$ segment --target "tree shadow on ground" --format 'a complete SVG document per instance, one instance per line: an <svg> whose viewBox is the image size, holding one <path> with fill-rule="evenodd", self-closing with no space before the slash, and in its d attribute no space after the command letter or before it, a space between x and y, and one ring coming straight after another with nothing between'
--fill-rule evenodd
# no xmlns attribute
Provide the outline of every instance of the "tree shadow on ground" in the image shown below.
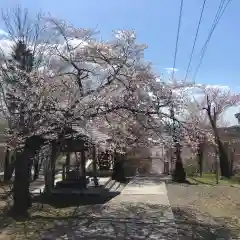
<svg viewBox="0 0 240 240"><path fill-rule="evenodd" d="M236 227L234 228L230 228L225 225L224 222L226 223L226 219L214 218L210 218L207 216L201 216L201 218L197 217L193 210L189 208L172 208L175 220L176 226L178 230L178 235L180 240L201 239L211 240L224 239L224 240L237 239L240 237L240 229Z"/></svg>
<svg viewBox="0 0 240 240"><path fill-rule="evenodd" d="M105 191L107 190L103 188L104 192L100 190L101 193L97 194L85 194L73 193L61 194L61 193L49 195L42 194L37 196L34 196L32 200L33 203L43 204L47 204L55 208L63 208L76 206L93 205L99 205L105 204L113 198L120 194L119 192L113 192Z"/></svg>
<svg viewBox="0 0 240 240"><path fill-rule="evenodd" d="M214 186L217 184L205 182L197 179L194 177L188 177L197 183L193 185L197 185L202 184L207 185Z"/></svg>
<svg viewBox="0 0 240 240"><path fill-rule="evenodd" d="M94 240L123 239L132 239L136 240L149 239L165 239L173 240L182 239L186 240L191 239L207 239L211 240L218 239L237 239L237 233L217 223L201 223L189 213L190 209L174 209L174 213L176 220L175 224L170 207L156 204L118 202L110 205L94 206L90 208L77 208L73 215L64 217L62 216L43 216L39 213L29 218L27 223L25 222L24 226L20 224L13 229L20 239L43 239L47 240L54 239L90 239Z"/></svg>

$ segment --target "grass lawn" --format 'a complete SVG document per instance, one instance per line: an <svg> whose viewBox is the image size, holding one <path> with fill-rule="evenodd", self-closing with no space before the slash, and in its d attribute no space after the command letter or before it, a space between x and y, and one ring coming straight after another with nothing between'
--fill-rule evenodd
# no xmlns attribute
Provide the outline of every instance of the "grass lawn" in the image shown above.
<svg viewBox="0 0 240 240"><path fill-rule="evenodd" d="M187 180L192 184L204 184L213 185L217 185L216 175L211 173L204 173L202 177L198 176L200 175L192 176L188 176ZM240 176L235 176L230 179L224 178L223 179L220 175L218 184L221 185L230 186L239 187L240 189Z"/></svg>

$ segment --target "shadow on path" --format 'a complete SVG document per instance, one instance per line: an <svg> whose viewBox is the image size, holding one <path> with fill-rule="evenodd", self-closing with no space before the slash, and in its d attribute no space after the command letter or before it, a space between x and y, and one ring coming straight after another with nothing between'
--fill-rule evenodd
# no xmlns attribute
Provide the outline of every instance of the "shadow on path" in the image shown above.
<svg viewBox="0 0 240 240"><path fill-rule="evenodd" d="M24 230L20 224L14 229L22 239L43 239L48 240L59 239L84 239L101 240L117 239L121 240L128 239L141 240L150 239L156 239L177 240L179 235L179 240L206 239L212 240L217 239L232 239L237 239L237 234L233 231L219 224L201 223L188 214L188 209L173 209L176 219L176 225L172 220L168 220L167 215L169 211L169 207L159 205L142 203L132 204L127 204L123 203L120 205L111 206L106 205L101 208L93 207L84 210L80 208L76 210L74 215L66 217L50 217L37 215L32 217L28 220L28 224L24 224ZM25 235L32 231L32 237ZM178 236L176 233L176 226L178 230Z"/></svg>

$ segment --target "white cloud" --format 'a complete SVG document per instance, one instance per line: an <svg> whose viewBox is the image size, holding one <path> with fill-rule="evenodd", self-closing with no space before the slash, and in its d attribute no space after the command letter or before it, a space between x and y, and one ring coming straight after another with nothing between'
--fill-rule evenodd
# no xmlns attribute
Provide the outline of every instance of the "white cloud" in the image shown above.
<svg viewBox="0 0 240 240"><path fill-rule="evenodd" d="M206 85L206 88L216 88L224 90L230 90L230 87L229 86L221 85Z"/></svg>
<svg viewBox="0 0 240 240"><path fill-rule="evenodd" d="M5 31L1 29L0 30L0 35L8 36L8 33Z"/></svg>
<svg viewBox="0 0 240 240"><path fill-rule="evenodd" d="M165 70L166 70L168 74L172 74L172 72L177 72L179 70L176 68L165 68Z"/></svg>
<svg viewBox="0 0 240 240"><path fill-rule="evenodd" d="M237 106L232 106L234 107L229 107L231 108L227 109L226 113L225 111L223 115L223 119L225 122L226 120L228 124L229 122L230 127L232 125L237 125L238 123L238 121L236 117L235 116L236 113L240 112L239 109L239 107Z"/></svg>
<svg viewBox="0 0 240 240"><path fill-rule="evenodd" d="M0 42L0 52L7 56L9 56L11 54L12 50L13 42L11 40L5 39L1 39Z"/></svg>
<svg viewBox="0 0 240 240"><path fill-rule="evenodd" d="M117 39L122 40L128 39L130 37L131 39L135 39L136 38L136 34L135 31L129 31L117 30L116 32L115 30L115 35Z"/></svg>

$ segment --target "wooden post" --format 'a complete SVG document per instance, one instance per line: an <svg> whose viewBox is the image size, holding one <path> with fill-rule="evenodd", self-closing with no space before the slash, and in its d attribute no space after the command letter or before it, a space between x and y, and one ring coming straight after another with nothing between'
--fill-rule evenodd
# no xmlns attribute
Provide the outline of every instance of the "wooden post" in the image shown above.
<svg viewBox="0 0 240 240"><path fill-rule="evenodd" d="M50 194L51 192L51 181L52 183L51 176L52 178L51 169L51 159L48 159L48 162L46 167L45 176L45 190L44 190L46 194Z"/></svg>
<svg viewBox="0 0 240 240"><path fill-rule="evenodd" d="M54 142L52 146L52 150L51 163L51 175L52 173L51 182L51 186L53 190L55 184L55 180L56 164L56 159L58 154L58 150L59 150L57 147L56 143Z"/></svg>
<svg viewBox="0 0 240 240"><path fill-rule="evenodd" d="M166 174L170 175L169 174L169 163L170 162L166 161Z"/></svg>
<svg viewBox="0 0 240 240"><path fill-rule="evenodd" d="M216 184L219 184L219 155L217 149L216 150Z"/></svg>
<svg viewBox="0 0 240 240"><path fill-rule="evenodd" d="M47 165L45 181L45 192L49 195L54 187L55 175L55 165L57 150L56 146L56 142L52 142L51 149L51 157Z"/></svg>
<svg viewBox="0 0 240 240"><path fill-rule="evenodd" d="M84 182L83 187L86 188L86 184L87 186L86 181L86 159L85 152L84 148L81 152L81 165L82 177Z"/></svg>
<svg viewBox="0 0 240 240"><path fill-rule="evenodd" d="M92 152L93 156L92 155L93 159L93 173L94 183L95 187L98 187L99 185L97 175L97 150L95 145L93 145L93 154Z"/></svg>
<svg viewBox="0 0 240 240"><path fill-rule="evenodd" d="M48 191L47 187L48 181L48 175L49 161L49 157L48 159L45 155L44 166L44 181L45 187L44 188L44 192L47 192Z"/></svg>
<svg viewBox="0 0 240 240"><path fill-rule="evenodd" d="M10 180L9 178L10 174L9 167L10 169L9 159L10 155L9 146L8 148L7 146L5 155L4 170L4 181L6 181Z"/></svg>
<svg viewBox="0 0 240 240"><path fill-rule="evenodd" d="M80 157L79 152L75 152L76 167L76 169L78 173L79 176L80 173L80 169L81 159L81 155Z"/></svg>
<svg viewBox="0 0 240 240"><path fill-rule="evenodd" d="M67 152L66 159L66 169L65 167L66 171L66 175L68 175L70 170L70 154L71 153Z"/></svg>
<svg viewBox="0 0 240 240"><path fill-rule="evenodd" d="M233 176L233 171L234 157L234 151L233 147L229 147L228 150L228 158L230 171L230 175Z"/></svg>
<svg viewBox="0 0 240 240"><path fill-rule="evenodd" d="M65 180L65 164L63 164L62 167L62 180Z"/></svg>

